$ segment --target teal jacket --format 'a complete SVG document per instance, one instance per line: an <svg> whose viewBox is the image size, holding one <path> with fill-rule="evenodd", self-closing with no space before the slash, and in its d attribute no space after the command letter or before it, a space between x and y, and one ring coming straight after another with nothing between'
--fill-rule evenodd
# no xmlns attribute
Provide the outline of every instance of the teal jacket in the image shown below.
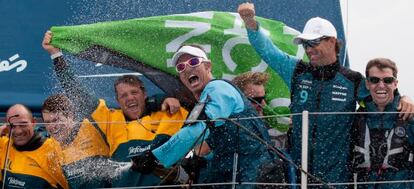
<svg viewBox="0 0 414 189"><path fill-rule="evenodd" d="M356 101L367 94L362 75L344 67L338 62L325 66L317 67L285 53L275 46L271 41L261 30L255 31L248 29L248 36L250 42L257 52L266 63L282 77L291 90L291 103L290 107L292 113L301 113L306 110L310 112L354 112L356 108ZM353 115L348 114L326 115L311 114L309 117L309 127L308 170L316 176L327 182L347 182L352 177L347 168L349 158L349 150L350 145L349 141ZM302 115L297 115L293 117L293 128L291 138L291 154L294 161L300 165L301 151Z"/></svg>

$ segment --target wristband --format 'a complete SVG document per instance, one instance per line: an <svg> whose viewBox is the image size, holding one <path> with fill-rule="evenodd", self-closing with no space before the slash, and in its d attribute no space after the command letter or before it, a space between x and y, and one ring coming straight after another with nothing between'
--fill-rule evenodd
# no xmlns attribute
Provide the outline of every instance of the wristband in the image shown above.
<svg viewBox="0 0 414 189"><path fill-rule="evenodd" d="M54 59L64 55L62 53L60 50L59 52L55 53L50 56L50 57L53 61Z"/></svg>

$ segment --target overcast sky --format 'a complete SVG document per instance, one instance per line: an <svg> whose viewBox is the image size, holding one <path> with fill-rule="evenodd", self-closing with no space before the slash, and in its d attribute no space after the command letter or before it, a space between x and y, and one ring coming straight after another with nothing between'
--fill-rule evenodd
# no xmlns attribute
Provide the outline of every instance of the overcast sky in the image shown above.
<svg viewBox="0 0 414 189"><path fill-rule="evenodd" d="M407 95L414 99L414 63L413 59L414 53L414 14L413 10L414 5L414 1L408 0L340 0L342 9L345 32L348 44L348 51L351 68L364 74L366 64L371 58L382 57L388 58L396 62L399 71L398 75L399 85L399 89L402 94Z"/></svg>

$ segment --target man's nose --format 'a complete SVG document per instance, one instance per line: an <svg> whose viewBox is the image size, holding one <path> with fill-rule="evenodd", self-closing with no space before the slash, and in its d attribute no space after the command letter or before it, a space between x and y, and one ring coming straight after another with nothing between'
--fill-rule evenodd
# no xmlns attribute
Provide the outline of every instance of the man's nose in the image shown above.
<svg viewBox="0 0 414 189"><path fill-rule="evenodd" d="M22 133L22 129L18 126L14 126L13 128L12 126L12 133L13 135L17 135L21 133Z"/></svg>
<svg viewBox="0 0 414 189"><path fill-rule="evenodd" d="M127 95L126 99L129 100L130 100L134 99L134 95L130 94L127 94Z"/></svg>
<svg viewBox="0 0 414 189"><path fill-rule="evenodd" d="M386 85L383 80L381 80L378 82L378 86L383 87L387 86Z"/></svg>
<svg viewBox="0 0 414 189"><path fill-rule="evenodd" d="M306 49L305 47L305 51L308 55L309 52L310 54L313 49L312 47L307 47Z"/></svg>

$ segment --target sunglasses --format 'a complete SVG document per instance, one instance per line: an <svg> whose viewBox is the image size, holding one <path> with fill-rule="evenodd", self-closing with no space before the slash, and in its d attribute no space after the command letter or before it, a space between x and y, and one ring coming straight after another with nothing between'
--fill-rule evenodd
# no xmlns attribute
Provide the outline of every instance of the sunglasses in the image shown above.
<svg viewBox="0 0 414 189"><path fill-rule="evenodd" d="M327 37L322 37L312 40L302 40L302 45L304 48L305 49L310 48L308 47L313 47L311 48L318 46L321 42L323 40L329 38Z"/></svg>
<svg viewBox="0 0 414 189"><path fill-rule="evenodd" d="M382 78L374 77L369 77L368 80L370 83L376 84L380 82L381 81L382 81L386 84L390 84L394 82L395 78L393 77L386 77Z"/></svg>
<svg viewBox="0 0 414 189"><path fill-rule="evenodd" d="M248 97L249 101L251 101L253 103L261 103L266 97L267 96L263 96L259 97Z"/></svg>
<svg viewBox="0 0 414 189"><path fill-rule="evenodd" d="M177 64L176 65L175 67L177 72L179 73L183 72L186 68L186 65L189 65L191 67L196 67L200 65L203 61L204 59L200 57L194 57L185 62L181 62Z"/></svg>

